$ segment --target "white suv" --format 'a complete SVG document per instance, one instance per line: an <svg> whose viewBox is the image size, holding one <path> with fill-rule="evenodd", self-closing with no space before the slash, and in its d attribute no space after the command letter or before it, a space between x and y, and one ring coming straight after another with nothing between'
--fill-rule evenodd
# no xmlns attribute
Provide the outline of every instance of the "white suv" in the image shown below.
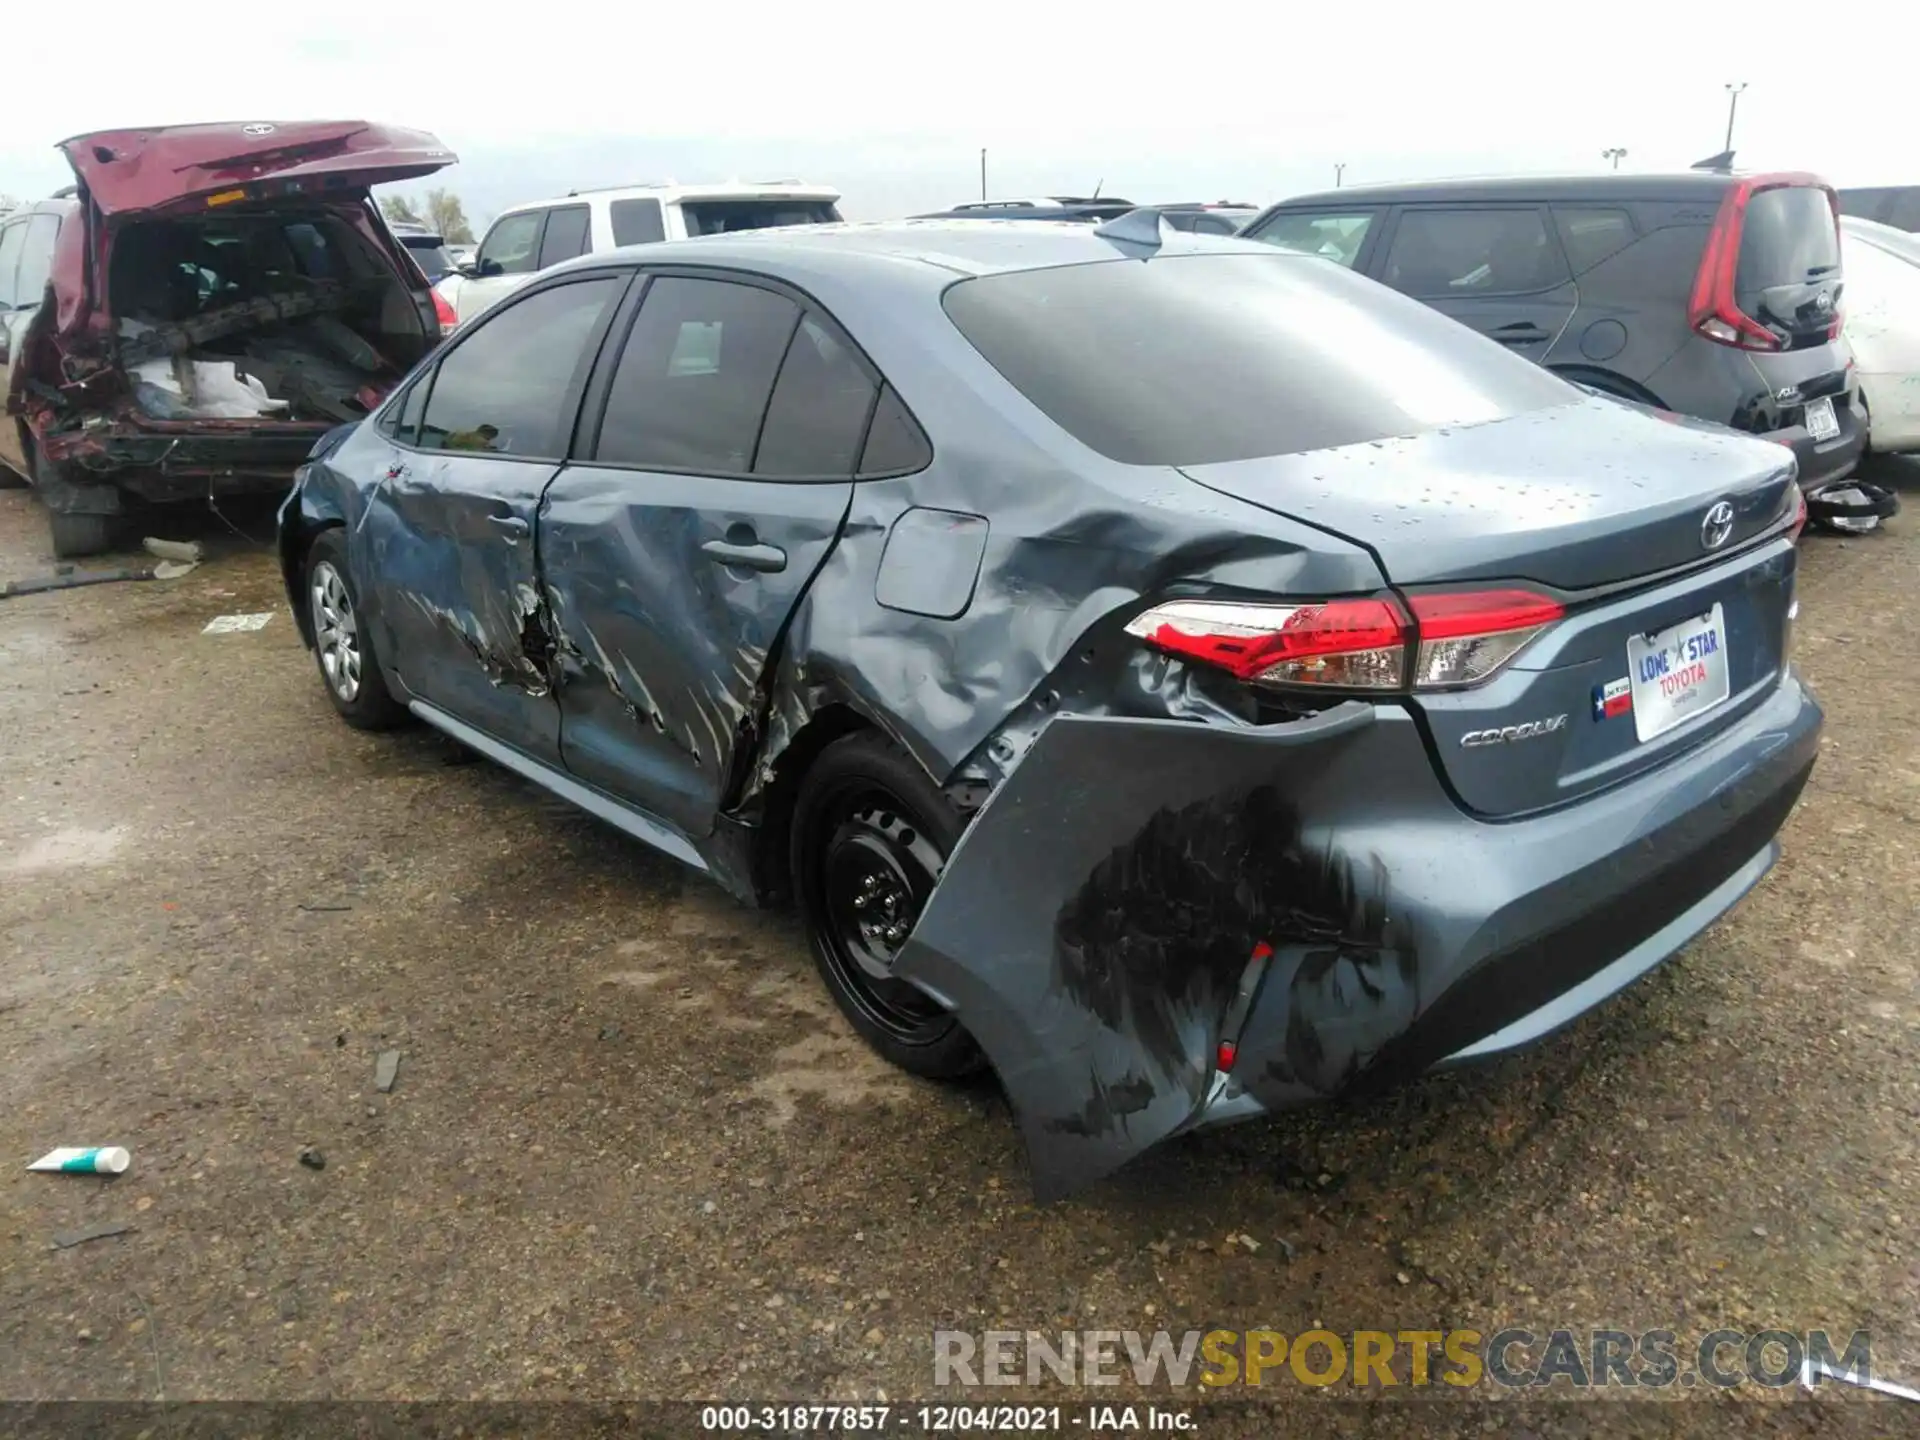
<svg viewBox="0 0 1920 1440"><path fill-rule="evenodd" d="M840 193L830 188L785 182L696 185L656 184L573 191L565 198L520 205L504 211L492 222L470 266L442 280L435 288L451 308L458 324L467 322L545 268L581 255L641 243L780 226L837 223Z"/></svg>

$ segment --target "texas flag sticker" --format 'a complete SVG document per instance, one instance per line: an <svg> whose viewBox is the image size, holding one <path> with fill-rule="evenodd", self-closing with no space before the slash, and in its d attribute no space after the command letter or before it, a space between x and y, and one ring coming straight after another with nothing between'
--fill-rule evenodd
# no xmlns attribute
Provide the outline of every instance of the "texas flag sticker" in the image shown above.
<svg viewBox="0 0 1920 1440"><path fill-rule="evenodd" d="M1596 721L1627 714L1632 709L1631 681L1627 676L1594 687L1592 694L1593 714Z"/></svg>

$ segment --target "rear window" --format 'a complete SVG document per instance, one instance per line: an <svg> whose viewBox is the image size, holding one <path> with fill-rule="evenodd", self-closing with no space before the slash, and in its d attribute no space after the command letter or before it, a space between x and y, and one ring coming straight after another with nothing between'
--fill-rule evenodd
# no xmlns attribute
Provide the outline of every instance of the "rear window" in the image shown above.
<svg viewBox="0 0 1920 1440"><path fill-rule="evenodd" d="M697 236L776 227L834 223L841 218L832 202L785 199L746 200L682 201L680 207L687 235Z"/></svg>
<svg viewBox="0 0 1920 1440"><path fill-rule="evenodd" d="M949 286L942 301L955 326L1010 383L1072 436L1109 458L1134 465L1196 465L1307 451L1416 433L1444 425L1492 421L1576 399L1565 383L1439 313L1340 269L1293 256L1229 254L1105 262L977 277Z"/></svg>
<svg viewBox="0 0 1920 1440"><path fill-rule="evenodd" d="M1735 290L1743 297L1774 286L1802 284L1837 274L1841 260L1835 220L1826 191L1806 186L1789 186L1759 191L1749 199L1745 212Z"/></svg>

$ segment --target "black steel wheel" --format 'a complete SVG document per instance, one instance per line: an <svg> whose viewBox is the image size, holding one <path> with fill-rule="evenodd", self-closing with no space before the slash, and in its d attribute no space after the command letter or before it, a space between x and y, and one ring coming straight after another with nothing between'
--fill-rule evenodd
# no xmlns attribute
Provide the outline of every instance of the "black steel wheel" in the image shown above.
<svg viewBox="0 0 1920 1440"><path fill-rule="evenodd" d="M821 977L840 1008L866 1041L891 1062L914 1074L943 1079L977 1070L983 1062L976 1045L956 1018L918 987L892 975L892 965L934 889L962 826L959 816L913 761L879 736L864 734L841 739L821 754L805 779L795 811L791 844L794 886Z"/></svg>

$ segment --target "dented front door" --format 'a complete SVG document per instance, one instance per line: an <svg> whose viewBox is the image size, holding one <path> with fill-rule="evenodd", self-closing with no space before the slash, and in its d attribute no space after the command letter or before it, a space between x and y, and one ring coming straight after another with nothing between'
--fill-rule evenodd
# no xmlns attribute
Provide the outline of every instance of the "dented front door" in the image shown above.
<svg viewBox="0 0 1920 1440"><path fill-rule="evenodd" d="M545 663L550 653L535 572L534 528L541 496L557 467L550 462L392 448L384 476L371 498L365 530L373 551L367 573L378 577L380 611L388 633L390 661L411 693L539 761L559 763L559 716Z"/></svg>

